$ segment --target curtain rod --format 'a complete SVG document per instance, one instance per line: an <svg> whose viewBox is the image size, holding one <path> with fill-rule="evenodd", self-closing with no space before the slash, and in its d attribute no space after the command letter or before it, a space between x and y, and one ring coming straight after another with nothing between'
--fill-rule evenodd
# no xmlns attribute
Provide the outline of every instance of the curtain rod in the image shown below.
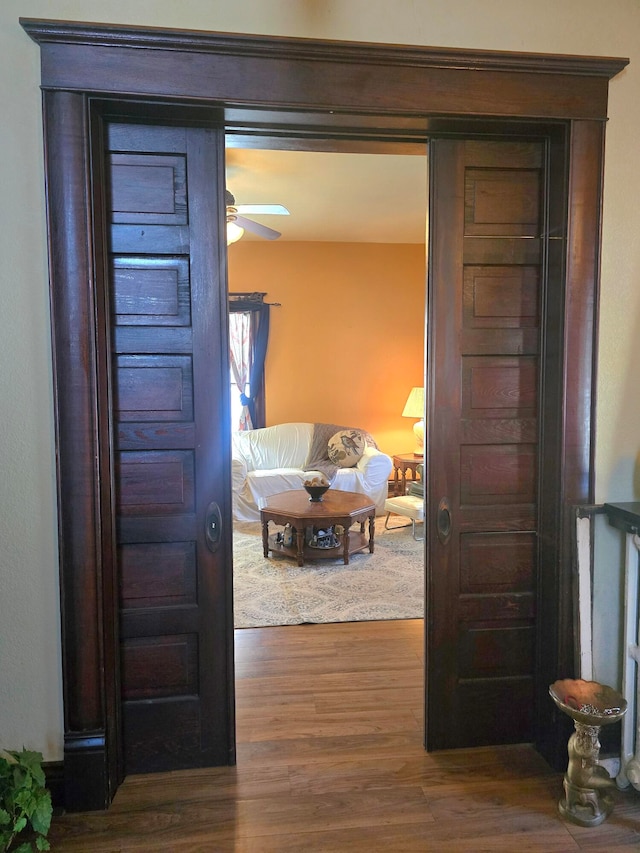
<svg viewBox="0 0 640 853"><path fill-rule="evenodd" d="M263 298L267 295L266 292L246 292L248 293L237 292L228 295L228 301L231 303L245 303L253 305L266 305L274 307L281 307L281 303L277 302L266 302Z"/></svg>

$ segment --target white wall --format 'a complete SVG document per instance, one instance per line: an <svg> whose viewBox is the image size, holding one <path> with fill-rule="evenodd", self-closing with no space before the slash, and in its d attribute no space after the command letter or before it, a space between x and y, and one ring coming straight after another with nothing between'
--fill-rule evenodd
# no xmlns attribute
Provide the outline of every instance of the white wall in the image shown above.
<svg viewBox="0 0 640 853"><path fill-rule="evenodd" d="M307 37L522 51L631 57L631 66L611 82L605 185L598 403L597 500L629 500L640 496L640 475L637 463L640 446L640 395L636 392L633 371L640 360L640 160L637 141L640 137L640 8L637 0L424 0L262 0L250 3L220 0L5 0L0 5L0 76L2 80L0 140L0 366L0 746L39 748L50 761L62 757L62 723L53 432L39 81L39 52L18 24L18 16Z"/></svg>

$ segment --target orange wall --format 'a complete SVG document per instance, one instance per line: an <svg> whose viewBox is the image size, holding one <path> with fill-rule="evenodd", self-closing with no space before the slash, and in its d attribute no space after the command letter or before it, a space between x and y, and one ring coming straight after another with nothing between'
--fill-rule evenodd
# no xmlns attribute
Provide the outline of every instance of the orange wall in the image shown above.
<svg viewBox="0 0 640 853"><path fill-rule="evenodd" d="M420 245L291 242L275 243L241 241L228 247L230 292L266 291L266 301L283 303L271 310L270 340L266 365L266 425L288 422L329 422L367 429L374 436L381 450L391 455L413 450L412 420L400 416L411 387L423 385L425 290L425 249Z"/></svg>

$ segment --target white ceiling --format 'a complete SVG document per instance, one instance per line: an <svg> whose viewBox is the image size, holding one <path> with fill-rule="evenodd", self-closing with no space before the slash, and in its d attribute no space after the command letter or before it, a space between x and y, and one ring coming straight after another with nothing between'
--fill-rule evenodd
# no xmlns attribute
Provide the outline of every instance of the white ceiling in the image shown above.
<svg viewBox="0 0 640 853"><path fill-rule="evenodd" d="M237 204L260 203L282 203L290 212L290 216L250 216L255 220L281 232L280 241L314 241L424 244L425 239L427 192L427 157L407 154L373 154L228 148L226 154L228 188L235 197ZM246 232L242 240L258 240L262 239Z"/></svg>

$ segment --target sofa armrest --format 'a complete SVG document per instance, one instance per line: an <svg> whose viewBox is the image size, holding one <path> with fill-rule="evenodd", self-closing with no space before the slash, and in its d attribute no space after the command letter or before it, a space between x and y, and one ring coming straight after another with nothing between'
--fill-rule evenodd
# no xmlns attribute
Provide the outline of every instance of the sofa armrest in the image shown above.
<svg viewBox="0 0 640 853"><path fill-rule="evenodd" d="M387 483L388 479L393 467L393 463L391 457L372 447L367 446L363 455L357 464L356 467L362 474L364 480L368 486L377 487Z"/></svg>
<svg viewBox="0 0 640 853"><path fill-rule="evenodd" d="M246 463L241 459L236 457L232 457L231 477L232 479L232 491L234 495L238 494L241 492L247 476L248 470Z"/></svg>

